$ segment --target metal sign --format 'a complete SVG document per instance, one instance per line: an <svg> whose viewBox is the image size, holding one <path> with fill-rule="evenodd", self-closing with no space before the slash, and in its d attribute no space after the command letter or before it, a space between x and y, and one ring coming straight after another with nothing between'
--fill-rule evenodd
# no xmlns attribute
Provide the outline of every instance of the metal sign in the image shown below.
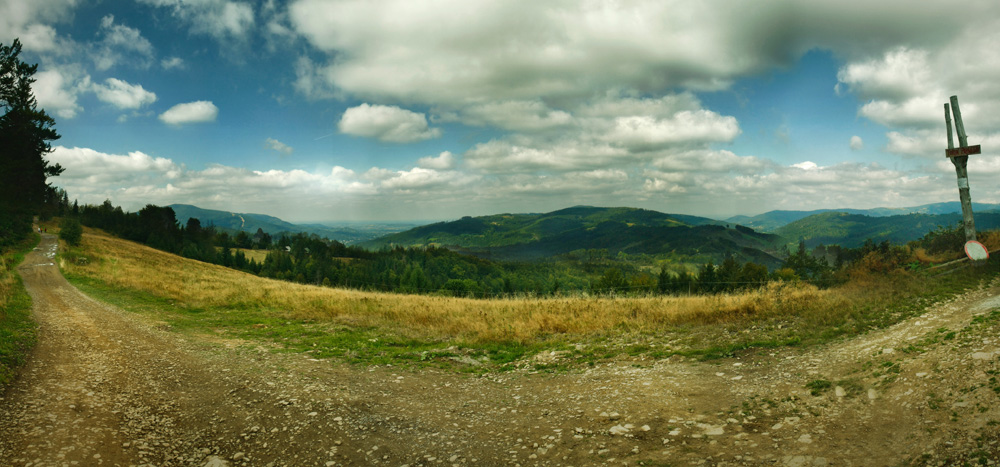
<svg viewBox="0 0 1000 467"><path fill-rule="evenodd" d="M981 154L981 145L976 145L972 146L969 146L950 149L945 150L947 157L953 157L966 156L976 154Z"/></svg>
<svg viewBox="0 0 1000 467"><path fill-rule="evenodd" d="M967 255L971 260L975 261L979 261L988 259L989 253L985 246L979 242L974 240L966 242L965 247L965 251Z"/></svg>

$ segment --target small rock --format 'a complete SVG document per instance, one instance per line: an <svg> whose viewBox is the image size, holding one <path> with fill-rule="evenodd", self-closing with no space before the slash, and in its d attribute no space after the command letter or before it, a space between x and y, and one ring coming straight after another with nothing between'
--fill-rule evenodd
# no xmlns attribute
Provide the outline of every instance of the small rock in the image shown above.
<svg viewBox="0 0 1000 467"><path fill-rule="evenodd" d="M225 460L217 456L210 456L206 459L206 463L201 467L228 467L229 463Z"/></svg>
<svg viewBox="0 0 1000 467"><path fill-rule="evenodd" d="M619 425L615 425L609 429L610 434L615 435L622 435L626 434L630 432L630 429L625 427L626 426Z"/></svg>
<svg viewBox="0 0 1000 467"><path fill-rule="evenodd" d="M841 386L836 386L835 389L835 395L838 397L845 397L846 395L846 390Z"/></svg>

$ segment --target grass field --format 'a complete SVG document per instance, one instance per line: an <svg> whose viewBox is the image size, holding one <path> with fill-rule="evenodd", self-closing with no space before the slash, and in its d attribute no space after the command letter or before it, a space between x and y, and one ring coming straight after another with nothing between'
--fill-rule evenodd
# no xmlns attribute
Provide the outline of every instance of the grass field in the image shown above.
<svg viewBox="0 0 1000 467"><path fill-rule="evenodd" d="M533 363L525 358L543 351L556 351L565 365L629 356L664 357L675 354L716 357L751 348L815 344L889 325L922 310L928 303L962 291L995 274L996 267L969 269L937 278L902 272L879 276L861 275L845 286L824 291L805 284L785 283L738 295L679 297L512 299L482 300L379 293L327 288L265 279L233 270L186 259L88 230L80 247L61 253L60 265L70 281L93 296L163 322L179 331L255 342L269 342L280 348L361 363L416 363L491 369Z"/></svg>
<svg viewBox="0 0 1000 467"><path fill-rule="evenodd" d="M36 338L37 326L31 317L31 299L14 269L23 259L25 254L37 244L40 237L33 233L30 238L23 243L7 251L0 252L0 395L4 388L11 380L17 368L24 364L27 354L34 345Z"/></svg>

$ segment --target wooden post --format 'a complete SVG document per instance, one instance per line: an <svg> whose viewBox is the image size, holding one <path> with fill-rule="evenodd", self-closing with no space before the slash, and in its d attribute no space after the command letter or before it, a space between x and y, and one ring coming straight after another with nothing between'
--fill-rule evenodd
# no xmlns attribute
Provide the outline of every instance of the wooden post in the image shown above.
<svg viewBox="0 0 1000 467"><path fill-rule="evenodd" d="M966 241L976 240L976 233L971 200L967 170L968 155L949 157L956 168ZM957 96L951 96L951 110L954 114L956 130L961 148L968 147L967 139L958 102ZM948 134L948 149L954 149L949 111L949 105L945 103L945 115Z"/></svg>

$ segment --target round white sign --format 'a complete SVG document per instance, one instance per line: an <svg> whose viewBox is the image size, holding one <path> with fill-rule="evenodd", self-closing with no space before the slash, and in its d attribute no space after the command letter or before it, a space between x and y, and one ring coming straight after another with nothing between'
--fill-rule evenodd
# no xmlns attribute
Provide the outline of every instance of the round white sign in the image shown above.
<svg viewBox="0 0 1000 467"><path fill-rule="evenodd" d="M985 260L989 258L989 253L985 246L977 241L973 240L969 241L965 244L965 251L967 255L970 259L974 261Z"/></svg>

